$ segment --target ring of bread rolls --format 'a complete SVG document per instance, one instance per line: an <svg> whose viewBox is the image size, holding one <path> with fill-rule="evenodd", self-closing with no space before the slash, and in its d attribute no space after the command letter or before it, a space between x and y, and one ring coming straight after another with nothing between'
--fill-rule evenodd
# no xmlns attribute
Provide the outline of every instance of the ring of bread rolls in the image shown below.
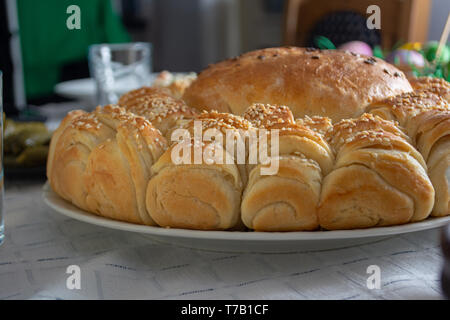
<svg viewBox="0 0 450 320"><path fill-rule="evenodd" d="M402 72L382 60L348 52L287 47L258 50L210 66L200 74L169 88L162 84L134 90L122 96L116 106L99 107L92 112L74 111L68 114L52 137L47 165L47 176L53 190L63 198L84 210L113 219L155 226L204 230L235 230L244 228L260 231L334 230L377 227L420 221L430 216L450 215L450 113L449 100L450 84L443 79L421 78L407 80ZM198 144L193 138L198 121L202 130L233 131L232 139L242 141L245 163L240 162L237 155L226 148L227 141L208 140ZM263 175L261 171L269 165L260 159L252 164L249 158L261 144L247 139L253 135L267 134L266 151L270 159L278 161L278 171L272 175ZM225 163L195 162L195 150L200 150L202 157L213 149L222 150L221 157L233 160ZM190 150L188 163L173 160L173 154L184 148ZM187 129L188 139L171 141L178 133L177 128ZM279 145L278 154L271 154L271 147L277 141ZM271 130L278 130L278 141L270 135Z"/></svg>

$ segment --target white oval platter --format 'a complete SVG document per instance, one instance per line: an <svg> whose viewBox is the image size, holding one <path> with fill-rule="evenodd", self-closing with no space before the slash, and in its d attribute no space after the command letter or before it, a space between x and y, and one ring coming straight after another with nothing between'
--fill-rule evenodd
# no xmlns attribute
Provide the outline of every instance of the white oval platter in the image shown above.
<svg viewBox="0 0 450 320"><path fill-rule="evenodd" d="M80 209L60 197L53 191L47 182L43 188L43 199L46 204L55 211L68 217L91 224L103 227L125 231L140 233L160 242L170 243L178 246L205 250L225 252L250 252L273 253L301 252L327 250L355 246L380 241L387 238L403 234L437 228L450 223L450 216L437 218L429 218L424 221L397 226L350 230L298 232L267 232L221 231L206 231L156 227L134 224L101 217Z"/></svg>

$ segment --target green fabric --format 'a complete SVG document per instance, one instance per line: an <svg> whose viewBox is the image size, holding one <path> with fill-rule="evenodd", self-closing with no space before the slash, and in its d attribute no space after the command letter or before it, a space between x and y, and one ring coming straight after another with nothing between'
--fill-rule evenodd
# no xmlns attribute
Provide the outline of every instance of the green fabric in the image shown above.
<svg viewBox="0 0 450 320"><path fill-rule="evenodd" d="M67 63L80 60L87 57L88 46L95 43L114 43L129 42L130 38L113 9L109 0L17 0L18 13L24 71L25 85L27 98L36 98L51 94L59 78L61 66ZM67 8L74 4L79 5L81 13L81 29L69 30L65 24L70 15L66 13Z"/></svg>

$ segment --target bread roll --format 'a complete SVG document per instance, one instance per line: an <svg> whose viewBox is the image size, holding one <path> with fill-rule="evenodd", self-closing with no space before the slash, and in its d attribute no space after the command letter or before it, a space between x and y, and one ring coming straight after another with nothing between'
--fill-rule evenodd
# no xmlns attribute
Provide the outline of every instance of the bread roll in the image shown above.
<svg viewBox="0 0 450 320"><path fill-rule="evenodd" d="M444 216L450 214L450 110L444 111L437 109L428 109L421 112L409 120L407 129L409 134L413 138L417 148L422 154L427 163L428 169L428 173L435 190L435 205L432 212L432 216Z"/></svg>
<svg viewBox="0 0 450 320"><path fill-rule="evenodd" d="M191 119L197 116L198 113L193 109L189 107L181 100L172 97L167 90L163 88L144 87L129 92L123 95L119 100L118 104L124 107L128 111L140 116L142 116L151 122L156 128L160 130L165 137L170 141L170 134L174 128L182 124L187 119Z"/></svg>
<svg viewBox="0 0 450 320"><path fill-rule="evenodd" d="M167 89L173 97L177 98L181 98L185 91L196 78L196 73L180 74L174 74L170 72L166 71L162 71L155 80L153 84L154 87L163 88Z"/></svg>
<svg viewBox="0 0 450 320"><path fill-rule="evenodd" d="M327 137L336 152L336 160L333 170L324 178L320 202L318 208L318 216L321 227L329 230L363 228L392 225L423 220L429 216L434 204L434 190L426 172L426 166L422 157L405 138L404 133L397 128L393 122L384 120L376 116L365 114L356 119L343 120L335 124L332 129L327 133Z"/></svg>
<svg viewBox="0 0 450 320"><path fill-rule="evenodd" d="M441 78L423 77L419 77L417 78L413 78L409 79L411 85L415 91L426 91L434 93L446 100L448 102L450 102L450 83L445 80Z"/></svg>
<svg viewBox="0 0 450 320"><path fill-rule="evenodd" d="M241 207L242 220L247 227L259 231L288 231L313 230L319 227L316 210L320 195L322 176L332 168L333 162L333 155L328 145L320 135L307 127L296 123L288 107L256 104L245 112L244 117L260 129L278 130L279 138L279 156L268 153L272 160L277 159L278 163L278 170L275 174L265 175L261 169L269 165L260 163L255 166L250 166L249 180L244 192ZM271 150L272 139L268 139L267 150ZM259 144L258 148L265 147ZM254 143L250 148L255 147Z"/></svg>
<svg viewBox="0 0 450 320"><path fill-rule="evenodd" d="M235 58L224 61L211 66L199 74L197 79L186 89L183 98L188 105L203 110L215 110L242 115L249 105L256 103L262 103L289 106L296 118L306 116L326 116L334 121L360 115L368 103L413 90L401 71L380 59L337 50L320 50L289 47L258 50L247 53Z"/></svg>
<svg viewBox="0 0 450 320"><path fill-rule="evenodd" d="M151 176L151 166L159 158L166 146L165 138L148 121L143 118L127 112L121 107L109 105L89 113L78 111L70 113L63 121L52 138L50 148L47 171L47 176L53 190L63 198L71 202L80 208L108 218L141 224L155 225L147 211L145 205L145 193L147 184Z"/></svg>
<svg viewBox="0 0 450 320"><path fill-rule="evenodd" d="M147 98L154 96L162 98L172 97L169 90L167 88L157 87L149 87L145 86L140 88L132 90L123 94L119 99L118 104L125 108L147 103Z"/></svg>
<svg viewBox="0 0 450 320"><path fill-rule="evenodd" d="M425 109L436 108L444 110L448 108L446 101L434 93L425 91L416 91L418 92L407 93L392 97L379 101L373 103L366 108L366 112L377 115L386 120L391 120L399 122L399 125L405 128L409 119Z"/></svg>
<svg viewBox="0 0 450 320"><path fill-rule="evenodd" d="M445 94L448 86L447 82L432 78L420 78L411 82L418 90L413 93L405 94L376 103L368 107L367 111L380 116L383 118L397 120L411 139L413 144L421 153L427 163L429 176L435 189L435 205L432 214L434 216L441 216L450 214L449 210L450 178L449 144L447 143L450 127L449 117L450 107L446 101L435 93Z"/></svg>
<svg viewBox="0 0 450 320"><path fill-rule="evenodd" d="M236 230L245 227L258 231L338 230L395 225L422 220L430 216L450 215L450 84L442 79L428 78L406 79L405 75L393 66L379 59L344 51L287 47L258 50L210 66L198 76L179 77L163 71L152 87L145 87L125 93L119 100L119 106L100 107L90 113L78 110L69 113L54 134L50 145L47 166L47 175L52 189L62 197L82 209L109 218L133 223L199 230ZM274 165L276 169L271 174L266 171Z"/></svg>
<svg viewBox="0 0 450 320"><path fill-rule="evenodd" d="M313 116L314 117L305 116L304 118L300 118L296 119L296 123L307 127L322 135L325 135L327 131L331 128L332 128L332 124L331 119L327 117Z"/></svg>
<svg viewBox="0 0 450 320"><path fill-rule="evenodd" d="M240 217L240 208L241 196L245 183L245 179L235 159L229 163L224 161L227 155L233 159L231 154L227 154L226 147L227 139L225 138L221 141L195 141L192 134L188 138L174 143L151 168L156 174L148 183L146 199L147 208L153 218L160 226L165 227L206 230L221 230L233 228L242 224ZM228 114L213 112L207 112L201 114L197 120L201 122L202 132L206 133L208 129L215 130L225 135L228 128L240 138L244 131L251 130L251 125L242 118ZM206 157L195 163L194 153L196 146L205 156L208 148L215 147L222 150L222 163L213 162L208 164L206 160L212 158ZM186 159L188 163L184 163L174 159L174 155L180 155L182 145L187 142L186 146L190 153ZM192 120L186 128L192 133L195 124Z"/></svg>

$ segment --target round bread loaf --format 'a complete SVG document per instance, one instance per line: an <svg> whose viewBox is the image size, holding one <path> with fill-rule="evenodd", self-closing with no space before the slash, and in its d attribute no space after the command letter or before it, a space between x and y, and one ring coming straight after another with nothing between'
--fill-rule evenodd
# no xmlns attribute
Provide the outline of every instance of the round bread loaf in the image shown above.
<svg viewBox="0 0 450 320"><path fill-rule="evenodd" d="M203 110L214 110L242 115L249 106L254 103L276 104L289 106L295 117L312 116L326 116L335 121L360 115L369 103L406 92L412 91L412 87L402 72L393 66L379 59L345 51L333 50L325 50L291 47L260 49L213 65L200 73L198 77L185 91L183 99L188 105Z"/></svg>

